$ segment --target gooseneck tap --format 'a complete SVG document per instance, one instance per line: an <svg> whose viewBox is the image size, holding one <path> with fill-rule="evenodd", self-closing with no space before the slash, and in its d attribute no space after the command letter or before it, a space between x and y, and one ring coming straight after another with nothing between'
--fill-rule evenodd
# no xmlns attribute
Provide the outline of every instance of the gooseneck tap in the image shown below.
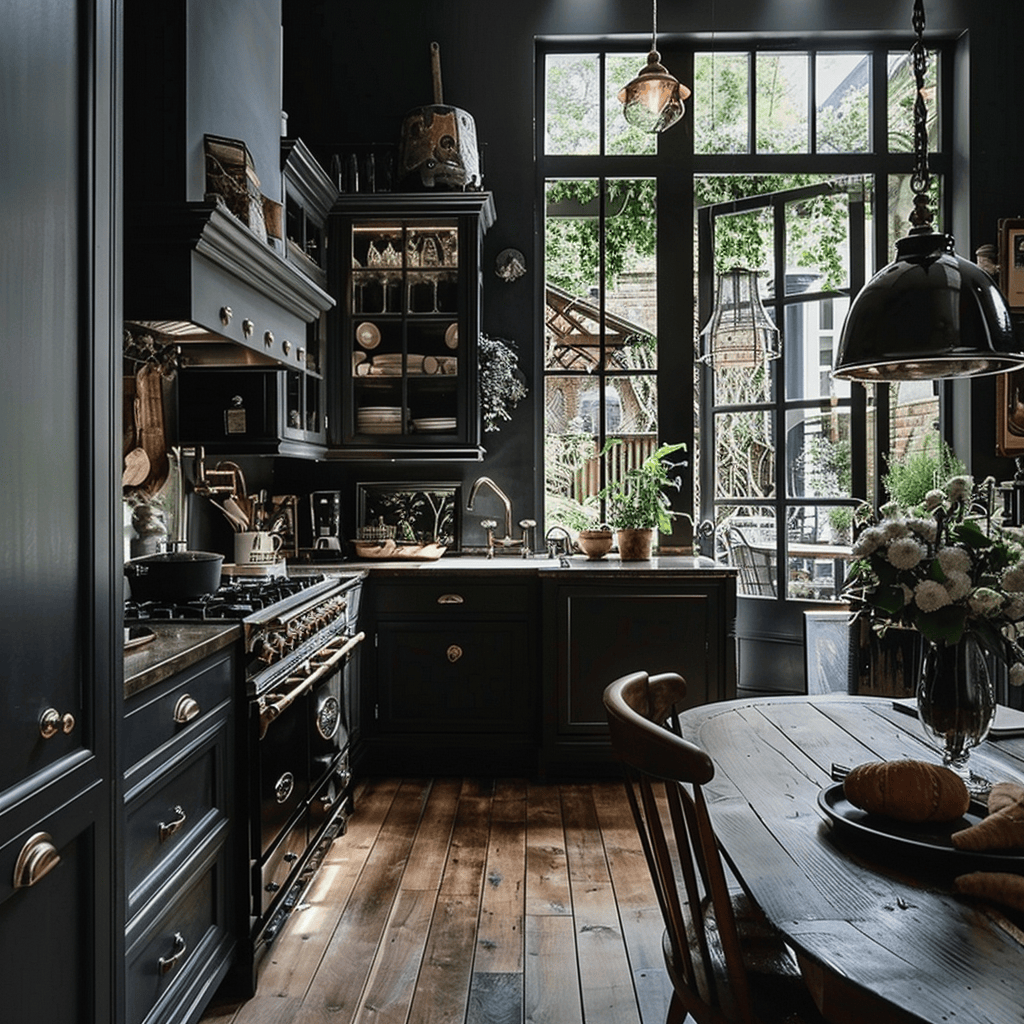
<svg viewBox="0 0 1024 1024"><path fill-rule="evenodd" d="M466 507L468 511L472 511L477 493L482 485L486 484L497 495L504 505L505 515L505 537L510 539L512 531L512 508L510 500L507 496L495 483L492 479L486 476L481 476L472 484Z"/></svg>
<svg viewBox="0 0 1024 1024"><path fill-rule="evenodd" d="M529 557L532 547L532 532L536 525L536 521L529 519L521 520L522 536L518 538L512 537L512 507L510 499L492 479L483 475L472 484L466 506L467 511L472 511L478 491L482 486L487 485L501 501L504 507L504 536L496 539L494 532L498 525L495 519L483 519L480 524L487 532L488 548L486 557L493 557L496 545L507 551L519 550L523 557Z"/></svg>

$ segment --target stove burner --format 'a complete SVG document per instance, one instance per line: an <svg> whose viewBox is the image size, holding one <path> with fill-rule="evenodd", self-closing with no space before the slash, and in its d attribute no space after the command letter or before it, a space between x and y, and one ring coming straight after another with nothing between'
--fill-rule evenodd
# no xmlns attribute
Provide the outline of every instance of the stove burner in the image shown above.
<svg viewBox="0 0 1024 1024"><path fill-rule="evenodd" d="M254 578L246 577L225 577L217 591L204 597L179 602L149 601L141 602L129 599L125 603L125 621L170 620L185 622L224 621L240 620L325 580L323 575L311 574L293 577Z"/></svg>

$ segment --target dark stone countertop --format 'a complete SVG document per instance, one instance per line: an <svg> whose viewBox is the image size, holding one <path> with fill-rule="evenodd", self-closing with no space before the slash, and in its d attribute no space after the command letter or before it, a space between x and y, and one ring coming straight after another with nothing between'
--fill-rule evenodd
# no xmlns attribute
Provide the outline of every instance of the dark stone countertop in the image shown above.
<svg viewBox="0 0 1024 1024"><path fill-rule="evenodd" d="M142 624L151 629L156 636L140 646L124 651L124 698L129 698L151 686L187 668L239 639L243 633L238 622L216 623L187 623L158 622Z"/></svg>

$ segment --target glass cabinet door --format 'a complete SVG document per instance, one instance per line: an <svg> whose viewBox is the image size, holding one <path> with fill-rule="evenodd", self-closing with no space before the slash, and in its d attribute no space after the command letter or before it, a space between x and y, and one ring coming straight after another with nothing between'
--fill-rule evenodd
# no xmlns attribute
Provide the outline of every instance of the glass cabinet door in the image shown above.
<svg viewBox="0 0 1024 1024"><path fill-rule="evenodd" d="M378 208L373 214L342 216L338 239L345 267L339 283L342 391L332 415L340 418L339 443L345 449L400 450L415 456L441 455L478 449L479 427L475 396L476 342L479 320L479 271L480 209L490 195L477 193L474 210L461 194L450 202L435 201L436 210L428 212L421 201L418 216L399 209L403 196L349 196L340 202L376 200ZM379 209L390 202L395 216Z"/></svg>
<svg viewBox="0 0 1024 1024"><path fill-rule="evenodd" d="M460 293L458 220L440 220L393 224L353 224L352 229L352 352L354 435L447 438L460 435L459 342Z"/></svg>

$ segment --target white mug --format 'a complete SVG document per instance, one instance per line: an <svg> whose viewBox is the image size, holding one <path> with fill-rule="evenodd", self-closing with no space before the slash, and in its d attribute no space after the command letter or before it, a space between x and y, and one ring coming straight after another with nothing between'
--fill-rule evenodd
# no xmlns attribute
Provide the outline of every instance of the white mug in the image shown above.
<svg viewBox="0 0 1024 1024"><path fill-rule="evenodd" d="M272 563L276 561L277 553L283 543L281 534L262 531L236 533L234 537L234 546L235 564L259 564Z"/></svg>

